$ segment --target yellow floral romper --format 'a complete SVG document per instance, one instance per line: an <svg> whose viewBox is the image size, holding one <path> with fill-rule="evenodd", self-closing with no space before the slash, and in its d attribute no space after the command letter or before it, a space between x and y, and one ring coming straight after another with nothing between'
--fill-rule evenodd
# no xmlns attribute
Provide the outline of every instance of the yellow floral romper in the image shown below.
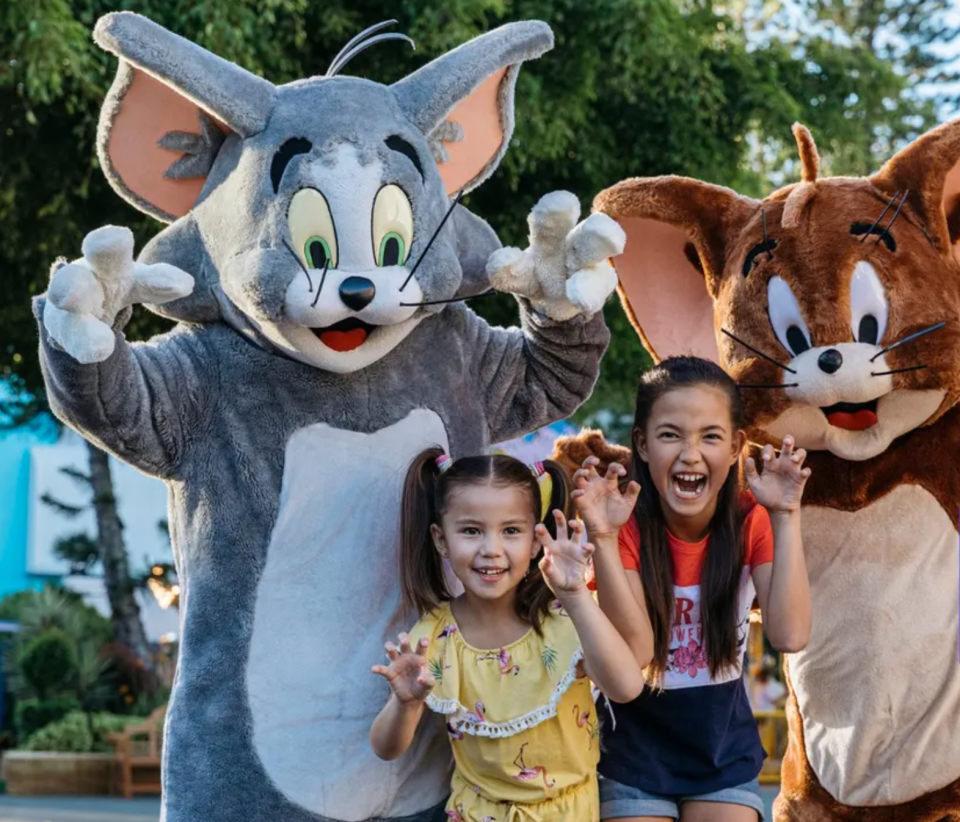
<svg viewBox="0 0 960 822"><path fill-rule="evenodd" d="M410 633L413 644L423 637L429 638L428 665L437 683L427 702L429 709L447 716L447 729L456 762L446 816L455 822L599 822L599 802L596 771L599 754L599 726L589 683L581 665L582 651L575 627L557 601L544 621L542 638L532 629L517 641L501 648L483 650L472 647L462 638L447 603L422 619Z"/></svg>

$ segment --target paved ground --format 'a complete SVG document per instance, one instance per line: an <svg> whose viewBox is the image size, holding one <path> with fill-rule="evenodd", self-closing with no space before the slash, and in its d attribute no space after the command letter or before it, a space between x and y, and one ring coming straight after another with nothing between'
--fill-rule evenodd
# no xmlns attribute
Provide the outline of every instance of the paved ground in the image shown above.
<svg viewBox="0 0 960 822"><path fill-rule="evenodd" d="M132 800L92 797L73 798L69 797L22 797L0 796L0 822L157 822L159 815L159 800L151 798L137 798ZM770 809L777 792L776 787L763 787L763 791L770 820Z"/></svg>

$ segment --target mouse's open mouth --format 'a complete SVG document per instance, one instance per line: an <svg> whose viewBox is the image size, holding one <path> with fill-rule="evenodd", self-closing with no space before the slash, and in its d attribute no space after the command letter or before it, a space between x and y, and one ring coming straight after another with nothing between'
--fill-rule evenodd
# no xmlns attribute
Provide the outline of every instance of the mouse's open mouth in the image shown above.
<svg viewBox="0 0 960 822"><path fill-rule="evenodd" d="M310 329L324 345L335 351L342 352L352 351L362 345L377 326L372 325L355 318L349 318L327 327Z"/></svg>
<svg viewBox="0 0 960 822"><path fill-rule="evenodd" d="M867 429L879 422L876 412L877 406L877 399L862 403L849 403L841 402L828 407L821 408L831 426L848 430L859 431Z"/></svg>

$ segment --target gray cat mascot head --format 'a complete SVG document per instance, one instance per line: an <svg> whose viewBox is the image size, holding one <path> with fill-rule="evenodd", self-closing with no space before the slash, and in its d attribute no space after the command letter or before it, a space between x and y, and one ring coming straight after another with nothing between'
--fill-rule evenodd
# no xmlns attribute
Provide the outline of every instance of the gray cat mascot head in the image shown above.
<svg viewBox="0 0 960 822"><path fill-rule="evenodd" d="M454 455L469 454L567 415L589 396L608 337L599 309L617 282L607 258L623 250L623 232L603 214L580 222L577 198L561 191L544 196L530 214L530 248L501 248L490 226L458 204L458 197L491 175L510 142L518 67L552 47L550 28L536 21L508 25L468 42L391 86L339 74L359 49L398 36L374 27L347 44L326 75L275 86L134 14L117 12L98 21L95 41L120 58L118 74L103 107L99 137L100 162L115 189L135 206L168 224L135 259L131 232L107 225L84 238L81 259L55 265L47 293L36 300L45 380L53 412L90 440L169 485L172 539L183 593L181 657L166 729L163 781L165 822L303 822L442 818L451 760L441 721L424 721L408 754L389 764L373 757L367 739L370 724L386 697L386 684L368 672L388 638L415 620L400 604L395 562L400 486L408 463L423 448L437 443ZM520 329L490 328L462 300L492 287L518 295ZM127 344L122 330L138 302L178 322L173 331L143 343Z"/></svg>

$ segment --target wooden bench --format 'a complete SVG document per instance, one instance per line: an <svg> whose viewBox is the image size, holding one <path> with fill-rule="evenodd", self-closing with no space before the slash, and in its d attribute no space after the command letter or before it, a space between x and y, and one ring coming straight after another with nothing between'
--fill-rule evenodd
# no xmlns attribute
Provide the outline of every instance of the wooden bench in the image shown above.
<svg viewBox="0 0 960 822"><path fill-rule="evenodd" d="M161 790L160 775L163 729L166 706L157 709L142 723L129 727L124 731L108 735L107 741L114 745L120 777L121 793L128 799L137 793L159 794Z"/></svg>

